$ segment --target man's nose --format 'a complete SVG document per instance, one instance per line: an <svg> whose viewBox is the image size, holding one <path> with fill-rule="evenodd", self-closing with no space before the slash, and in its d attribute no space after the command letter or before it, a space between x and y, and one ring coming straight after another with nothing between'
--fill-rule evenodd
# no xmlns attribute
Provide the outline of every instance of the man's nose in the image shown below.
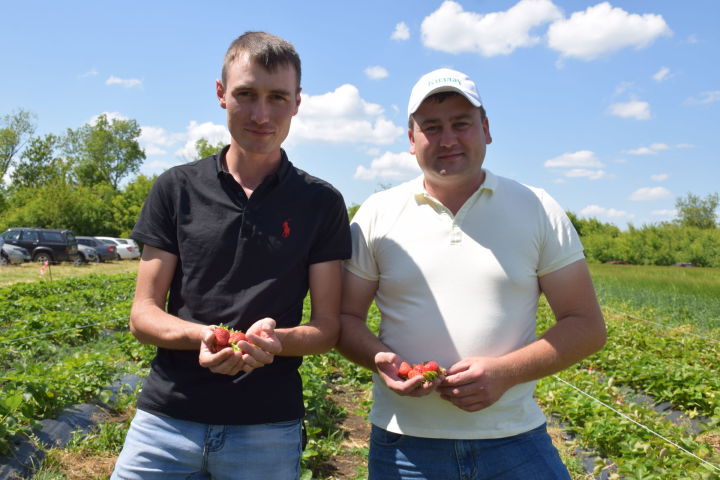
<svg viewBox="0 0 720 480"><path fill-rule="evenodd" d="M454 132L452 128L447 127L442 129L440 140L440 147L451 147L457 144L457 136L455 132Z"/></svg>
<svg viewBox="0 0 720 480"><path fill-rule="evenodd" d="M258 124L262 124L268 122L269 118L269 107L264 99L260 99L253 103L251 117L252 121Z"/></svg>

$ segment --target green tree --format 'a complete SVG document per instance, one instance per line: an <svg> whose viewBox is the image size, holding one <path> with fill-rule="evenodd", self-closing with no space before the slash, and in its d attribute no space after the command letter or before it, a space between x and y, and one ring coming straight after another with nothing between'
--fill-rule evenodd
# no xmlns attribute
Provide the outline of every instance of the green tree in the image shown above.
<svg viewBox="0 0 720 480"><path fill-rule="evenodd" d="M136 222L141 209L148 194L157 177L158 176L149 177L142 175L138 175L135 179L124 187L121 193L115 196L112 202L113 206L113 213L115 230L112 235L124 238L128 238Z"/></svg>
<svg viewBox="0 0 720 480"><path fill-rule="evenodd" d="M205 138L202 138L196 141L195 145L197 153L196 158L201 159L218 153L226 145L224 142L220 141L213 145Z"/></svg>
<svg viewBox="0 0 720 480"><path fill-rule="evenodd" d="M704 229L712 229L717 227L717 218L716 211L720 202L720 196L716 193L707 195L704 199L689 192L686 197L679 197L676 201L676 208L678 211L677 223L683 226Z"/></svg>
<svg viewBox="0 0 720 480"><path fill-rule="evenodd" d="M106 114L101 114L93 124L86 124L76 130L68 129L67 152L73 160L73 173L78 182L82 185L90 186L105 183L110 185L117 191L120 181L131 174L137 173L145 157L145 153L137 141L142 131L135 120L127 120L114 118L110 121Z"/></svg>
<svg viewBox="0 0 720 480"><path fill-rule="evenodd" d="M53 134L48 134L42 137L34 137L30 139L11 175L11 184L13 188L31 187L46 184L55 179L61 178L67 181L68 167L62 158L58 157L63 139Z"/></svg>
<svg viewBox="0 0 720 480"><path fill-rule="evenodd" d="M19 109L13 113L3 116L0 122L0 185L15 157L22 148L24 144L35 132L35 115L25 110Z"/></svg>

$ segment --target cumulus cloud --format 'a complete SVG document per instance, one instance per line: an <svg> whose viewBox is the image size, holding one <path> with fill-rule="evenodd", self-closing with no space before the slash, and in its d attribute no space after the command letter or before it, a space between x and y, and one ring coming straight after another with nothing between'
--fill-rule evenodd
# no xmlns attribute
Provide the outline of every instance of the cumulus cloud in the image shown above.
<svg viewBox="0 0 720 480"><path fill-rule="evenodd" d="M193 120L188 125L185 132L179 137L185 142L183 146L175 151L174 154L189 161L197 158L196 142L203 138L207 140L209 144L214 145L221 142L225 143L229 143L230 139L230 135L225 125L216 124L212 122L199 123Z"/></svg>
<svg viewBox="0 0 720 480"><path fill-rule="evenodd" d="M361 97L357 88L350 84L345 84L331 92L319 95L302 95L302 104L298 114L293 121L288 142L298 142L359 143L386 145L394 143L397 138L405 133L405 130L385 118L383 108L379 105L367 102Z"/></svg>
<svg viewBox="0 0 720 480"><path fill-rule="evenodd" d="M387 77L389 74L387 70L381 66L373 66L366 68L364 72L368 78L373 79L381 79Z"/></svg>
<svg viewBox="0 0 720 480"><path fill-rule="evenodd" d="M124 88L130 88L142 86L142 82L140 79L130 78L126 79L114 76L110 76L105 82L106 85L119 85Z"/></svg>
<svg viewBox="0 0 720 480"><path fill-rule="evenodd" d="M652 78L657 82L661 82L668 79L670 75L670 69L666 67L663 67L654 74Z"/></svg>
<svg viewBox="0 0 720 480"><path fill-rule="evenodd" d="M716 102L720 101L720 90L710 91L702 92L699 96L695 97L688 98L685 102L685 104L690 105L694 105L707 104Z"/></svg>
<svg viewBox="0 0 720 480"><path fill-rule="evenodd" d="M545 161L544 166L548 168L597 168L605 166L595 156L594 152L586 150L581 150L581 151L565 153L557 157Z"/></svg>
<svg viewBox="0 0 720 480"><path fill-rule="evenodd" d="M571 169L563 173L565 176L571 178L587 178L591 180L596 180L608 177L607 174L604 170L578 169Z"/></svg>
<svg viewBox="0 0 720 480"><path fill-rule="evenodd" d="M669 178L669 174L665 173L662 173L658 174L654 174L650 176L651 180L658 182L661 182L666 180Z"/></svg>
<svg viewBox="0 0 720 480"><path fill-rule="evenodd" d="M548 30L548 46L560 53L562 57L592 60L607 54L626 48L642 49L650 45L659 37L671 35L672 32L661 15L649 14L632 14L607 2L602 2L583 11L575 12L568 18L558 20L551 24Z"/></svg>
<svg viewBox="0 0 720 480"><path fill-rule="evenodd" d="M415 156L407 152L395 153L386 151L383 155L372 160L369 169L361 165L355 170L354 178L362 180L372 180L376 179L393 180L403 180L412 178L420 174L421 170L418 166Z"/></svg>
<svg viewBox="0 0 720 480"><path fill-rule="evenodd" d="M647 102L636 100L631 100L627 102L621 102L613 104L609 107L609 114L623 118L632 118L638 120L646 120L651 118L650 104Z"/></svg>
<svg viewBox="0 0 720 480"><path fill-rule="evenodd" d="M659 210L654 210L650 212L652 216L664 217L669 218L673 218L677 216L678 212L677 210L673 209L661 209Z"/></svg>
<svg viewBox="0 0 720 480"><path fill-rule="evenodd" d="M633 201L652 201L669 198L673 195L667 188L663 187L645 187L636 190L630 195L629 199Z"/></svg>
<svg viewBox="0 0 720 480"><path fill-rule="evenodd" d="M395 29L391 35L391 39L396 40L408 40L410 36L410 32L408 27L405 22L401 22L396 25Z"/></svg>
<svg viewBox="0 0 720 480"><path fill-rule="evenodd" d="M655 143L648 146L644 146L633 149L623 151L623 153L634 155L654 155L661 151L670 149L669 145L662 143Z"/></svg>
<svg viewBox="0 0 720 480"><path fill-rule="evenodd" d="M634 215L622 210L611 208L602 207L597 205L589 205L580 210L581 215L586 217L590 217L619 218L623 218L630 219L634 218Z"/></svg>
<svg viewBox="0 0 720 480"><path fill-rule="evenodd" d="M484 56L508 55L518 48L534 46L541 41L541 37L531 34L532 29L562 17L561 11L549 0L521 0L509 10L484 14L465 11L461 5L451 0L446 0L438 9L423 20L421 27L423 45L429 48L453 54L464 52L478 53Z"/></svg>

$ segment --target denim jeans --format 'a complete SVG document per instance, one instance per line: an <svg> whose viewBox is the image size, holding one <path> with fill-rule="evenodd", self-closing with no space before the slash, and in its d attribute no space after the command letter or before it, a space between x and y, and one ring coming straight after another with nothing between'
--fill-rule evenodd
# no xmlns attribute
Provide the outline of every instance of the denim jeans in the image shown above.
<svg viewBox="0 0 720 480"><path fill-rule="evenodd" d="M519 435L497 439L463 440L421 438L389 432L373 424L369 457L369 480L490 480L569 480L570 476L551 440L544 425Z"/></svg>
<svg viewBox="0 0 720 480"><path fill-rule="evenodd" d="M132 422L112 476L111 480L197 480L201 479L224 480L246 479L251 480L295 480L299 478L301 451L301 420L253 425L211 425L163 417L138 410Z"/></svg>

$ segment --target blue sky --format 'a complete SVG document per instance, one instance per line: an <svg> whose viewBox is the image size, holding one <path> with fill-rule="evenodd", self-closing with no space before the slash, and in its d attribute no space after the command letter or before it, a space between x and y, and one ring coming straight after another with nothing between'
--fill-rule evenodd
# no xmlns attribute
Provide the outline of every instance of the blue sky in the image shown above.
<svg viewBox="0 0 720 480"><path fill-rule="evenodd" d="M246 30L264 30L292 41L303 61L303 100L285 146L293 164L333 183L349 203L359 203L382 186L398 184L420 173L408 149L406 126L407 99L412 86L421 75L440 66L459 69L475 79L487 110L493 139L484 164L489 170L547 190L565 209L625 228L673 219L676 198L691 193L701 196L720 191L720 27L720 2L713 0L645 0L601 2L574 0L339 1L207 2L116 2L39 0L34 2L1 2L0 116L22 108L37 115L37 134L60 133L88 122L101 113L135 119L142 128L141 143L148 156L140 172L151 175L193 158L196 139L226 140L225 113L218 105L213 88L228 44Z"/></svg>

